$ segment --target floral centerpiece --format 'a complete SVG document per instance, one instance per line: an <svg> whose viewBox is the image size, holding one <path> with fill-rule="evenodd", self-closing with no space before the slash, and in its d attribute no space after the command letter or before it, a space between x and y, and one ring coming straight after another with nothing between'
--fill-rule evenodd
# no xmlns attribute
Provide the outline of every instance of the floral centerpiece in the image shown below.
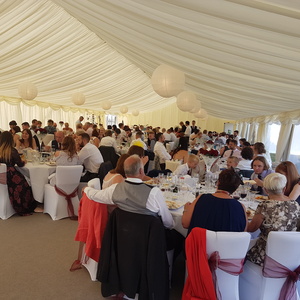
<svg viewBox="0 0 300 300"><path fill-rule="evenodd" d="M205 142L205 149L208 150L212 149L214 144L215 143L211 140L209 140Z"/></svg>
<svg viewBox="0 0 300 300"><path fill-rule="evenodd" d="M219 157L219 152L216 150L212 149L208 150L201 148L200 151L199 150L201 156L205 163L206 167L206 172L210 172L211 168L214 163Z"/></svg>

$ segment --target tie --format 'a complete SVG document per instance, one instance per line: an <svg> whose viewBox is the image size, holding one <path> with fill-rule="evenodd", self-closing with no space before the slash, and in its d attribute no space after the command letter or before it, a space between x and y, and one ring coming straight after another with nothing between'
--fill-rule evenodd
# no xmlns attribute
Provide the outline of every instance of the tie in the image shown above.
<svg viewBox="0 0 300 300"><path fill-rule="evenodd" d="M192 172L190 168L187 173L189 175L191 175Z"/></svg>
<svg viewBox="0 0 300 300"><path fill-rule="evenodd" d="M234 150L232 150L230 156L230 157L233 156Z"/></svg>

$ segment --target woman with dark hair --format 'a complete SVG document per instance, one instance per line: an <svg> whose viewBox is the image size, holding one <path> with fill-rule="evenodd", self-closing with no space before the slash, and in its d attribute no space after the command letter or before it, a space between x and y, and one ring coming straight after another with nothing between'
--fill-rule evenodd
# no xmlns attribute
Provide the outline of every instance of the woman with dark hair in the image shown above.
<svg viewBox="0 0 300 300"><path fill-rule="evenodd" d="M35 141L33 137L30 129L24 129L22 132L22 138L16 141L16 147L19 152L21 151L21 153L23 149L30 148L34 150L37 150L37 146Z"/></svg>
<svg viewBox="0 0 300 300"><path fill-rule="evenodd" d="M253 149L250 147L243 147L241 152L242 160L240 160L237 166L238 169L243 170L251 170L251 163L253 158L254 152L253 154Z"/></svg>
<svg viewBox="0 0 300 300"><path fill-rule="evenodd" d="M98 149L100 145L99 133L97 128L96 128L94 129L93 129L91 138L90 139L91 141L90 142L96 146Z"/></svg>
<svg viewBox="0 0 300 300"><path fill-rule="evenodd" d="M22 167L25 165L25 161L22 161L19 155L17 150L13 146L13 137L10 132L4 131L0 136L0 163L5 163L7 166L7 179L8 191L9 197L13 207L18 214L22 216L28 215L32 214L34 210L37 206L37 202L34 200L31 188L27 182L24 176L17 170L16 171L15 165Z"/></svg>
<svg viewBox="0 0 300 300"><path fill-rule="evenodd" d="M288 197L292 200L296 200L300 205L300 181L299 174L296 167L292 162L288 161L283 161L285 162L282 162L276 167L275 172L279 173L285 176L287 180L286 186L284 191L284 195Z"/></svg>
<svg viewBox="0 0 300 300"><path fill-rule="evenodd" d="M16 145L17 141L18 141L22 138L22 134L21 130L19 126L15 126L11 128L11 134L13 135L14 145Z"/></svg>
<svg viewBox="0 0 300 300"><path fill-rule="evenodd" d="M259 192L259 194L263 194L264 195L265 193L263 189L263 181L265 177L271 173L275 172L270 168L268 163L264 156L256 156L258 157L254 158L251 164L251 167L254 171L250 178L256 182L256 185L252 185L251 189Z"/></svg>
<svg viewBox="0 0 300 300"><path fill-rule="evenodd" d="M208 230L217 231L226 231L241 232L246 230L247 220L245 209L245 207L231 196L239 186L241 183L240 175L232 169L226 169L221 172L218 179L216 192L212 194L201 194L191 203L185 203L182 219L182 224L184 228L188 228L188 233L195 227L200 227Z"/></svg>
<svg viewBox="0 0 300 300"><path fill-rule="evenodd" d="M188 150L189 138L187 137L180 137L179 140L179 146L175 149L173 153L173 157L171 157L175 160L180 160L184 163L187 163L189 155Z"/></svg>
<svg viewBox="0 0 300 300"><path fill-rule="evenodd" d="M221 158L222 158L224 154L228 149L229 151L229 143L231 140L229 137L226 141L226 142L225 146L220 149L219 153Z"/></svg>

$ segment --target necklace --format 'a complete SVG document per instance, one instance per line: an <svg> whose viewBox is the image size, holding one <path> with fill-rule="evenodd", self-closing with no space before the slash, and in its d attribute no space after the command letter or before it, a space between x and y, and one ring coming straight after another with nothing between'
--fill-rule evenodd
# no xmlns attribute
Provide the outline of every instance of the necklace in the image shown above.
<svg viewBox="0 0 300 300"><path fill-rule="evenodd" d="M222 190L218 190L214 193L219 193L228 194L226 195L231 196L229 192Z"/></svg>

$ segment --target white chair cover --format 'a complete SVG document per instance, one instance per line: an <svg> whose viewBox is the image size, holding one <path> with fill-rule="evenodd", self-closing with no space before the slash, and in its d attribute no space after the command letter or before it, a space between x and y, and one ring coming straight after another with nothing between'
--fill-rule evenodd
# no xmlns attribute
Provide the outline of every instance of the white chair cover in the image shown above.
<svg viewBox="0 0 300 300"><path fill-rule="evenodd" d="M96 275L97 275L98 262L87 256L86 257L85 249L85 245L82 253L83 253L81 261L83 266L87 269L90 275L92 281L97 281ZM101 188L100 182L99 178L94 178L87 183L87 186L100 190Z"/></svg>
<svg viewBox="0 0 300 300"><path fill-rule="evenodd" d="M168 169L172 171L173 173L176 170L179 165L181 165L181 161L177 161L167 160L165 161L166 165L166 169Z"/></svg>
<svg viewBox="0 0 300 300"><path fill-rule="evenodd" d="M285 281L285 278L267 278L262 276L262 267L247 261L244 267L244 271L240 278L240 299L245 300L277 300L279 297L281 289ZM267 243L266 254L273 259L291 270L296 269L300 264L300 232L273 232L275 231L269 233ZM298 293L296 299L300 299Z"/></svg>
<svg viewBox="0 0 300 300"><path fill-rule="evenodd" d="M250 234L246 232L215 232L207 230L206 235L207 240L206 244L208 257L214 252L218 250L221 259L241 259L245 257L247 252L250 240ZM232 275L221 270L217 268L216 275L219 287L219 290L222 296L222 300L239 300L239 276ZM241 300L245 300L242 297Z"/></svg>
<svg viewBox="0 0 300 300"><path fill-rule="evenodd" d="M44 205L44 212L49 214L53 220L58 220L64 218L69 217L67 206L67 202L64 197L57 194L54 187L49 184L45 184ZM67 194L71 194L78 186L80 181L83 166L79 165L73 166L58 166L56 169L56 186ZM77 195L72 200L75 215L78 215L79 200Z"/></svg>
<svg viewBox="0 0 300 300"><path fill-rule="evenodd" d="M7 168L6 164L0 164L0 174L1 178L0 185L0 218L4 220L8 219L10 217L16 213L11 204L8 193L8 188L6 182L6 178Z"/></svg>
<svg viewBox="0 0 300 300"><path fill-rule="evenodd" d="M46 147L50 142L50 141L54 140L54 134L47 134L43 137L42 141Z"/></svg>

